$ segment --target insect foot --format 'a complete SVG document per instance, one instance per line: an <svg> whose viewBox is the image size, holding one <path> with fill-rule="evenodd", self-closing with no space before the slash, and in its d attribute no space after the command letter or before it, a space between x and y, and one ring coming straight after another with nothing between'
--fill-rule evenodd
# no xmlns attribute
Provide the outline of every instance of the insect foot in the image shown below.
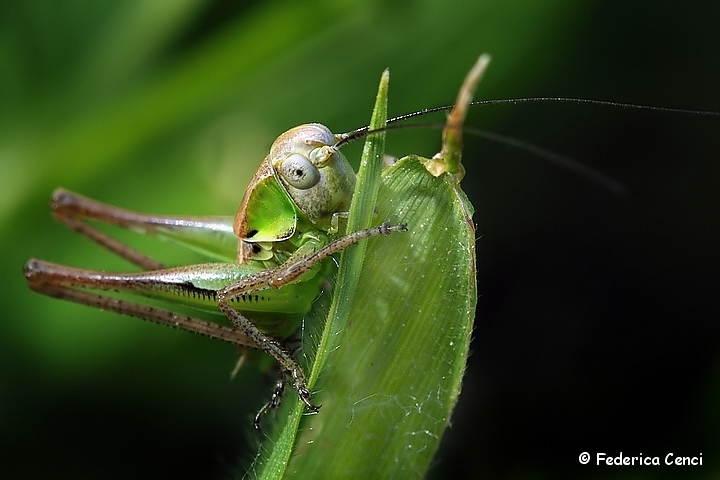
<svg viewBox="0 0 720 480"><path fill-rule="evenodd" d="M314 413L318 412L321 406L320 405L316 406L310 400L311 394L306 385L303 373L298 369L296 369L290 372L293 378L294 384L300 398L310 411Z"/></svg>
<svg viewBox="0 0 720 480"><path fill-rule="evenodd" d="M263 431L260 424L263 417L272 409L278 408L281 405L285 390L285 386L288 374L292 377L294 387L297 391L299 397L311 412L315 413L319 412L321 406L313 404L310 400L311 394L305 383L305 378L303 372L298 369L293 369L282 374L276 383L273 392L269 401L258 411L253 420L253 427L259 432Z"/></svg>
<svg viewBox="0 0 720 480"><path fill-rule="evenodd" d="M293 370L283 373L276 383L274 390L269 401L258 411L253 420L253 425L256 431L260 432L262 431L260 423L263 417L267 414L270 409L278 408L281 404L285 389L285 384L288 373L292 378L294 387L297 391L299 397L310 411L314 413L319 412L321 406L313 404L310 400L311 394L305 382L305 378L302 371L298 369Z"/></svg>
<svg viewBox="0 0 720 480"><path fill-rule="evenodd" d="M256 431L261 432L262 430L260 425L260 421L269 410L279 407L281 404L285 388L285 376L283 373L277 381L272 395L269 401L258 411L253 420L253 425Z"/></svg>

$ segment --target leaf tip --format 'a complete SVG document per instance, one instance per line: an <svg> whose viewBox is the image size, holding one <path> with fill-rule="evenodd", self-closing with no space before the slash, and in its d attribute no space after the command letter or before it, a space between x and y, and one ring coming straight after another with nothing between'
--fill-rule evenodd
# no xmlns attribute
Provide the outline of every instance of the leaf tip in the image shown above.
<svg viewBox="0 0 720 480"><path fill-rule="evenodd" d="M486 70L491 58L489 54L485 53L480 56L466 76L458 94L455 105L447 119L443 132L442 150L426 163L426 167L435 177L447 172L457 176L458 182L464 175L464 169L461 163L462 145L462 128L466 115L468 106L472 100L476 87Z"/></svg>

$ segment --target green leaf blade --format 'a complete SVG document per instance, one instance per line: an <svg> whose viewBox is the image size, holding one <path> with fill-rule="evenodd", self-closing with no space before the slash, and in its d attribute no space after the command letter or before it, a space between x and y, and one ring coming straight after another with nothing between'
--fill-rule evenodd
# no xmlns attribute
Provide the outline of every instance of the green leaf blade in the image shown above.
<svg viewBox="0 0 720 480"><path fill-rule="evenodd" d="M433 177L415 156L401 161L383 174L377 209L379 219L408 224L409 232L370 240L348 322L339 334L338 345L315 387L323 407L319 414L305 419L296 449L302 453L293 458L289 471L296 478L415 478L424 475L447 425L458 395L467 356L476 300L474 234L469 204L448 175Z"/></svg>
<svg viewBox="0 0 720 480"><path fill-rule="evenodd" d="M350 318L350 311L363 266L367 245L366 241L342 251L337 278L337 284L328 320L308 384L312 388L327 363L329 354L338 346L338 335ZM382 160L385 152L385 131L368 136L364 146L347 224L347 231L351 232L371 227L374 211L381 183ZM385 126L387 118L387 101L389 82L389 71L385 70L382 74L369 126L370 130L379 129Z"/></svg>

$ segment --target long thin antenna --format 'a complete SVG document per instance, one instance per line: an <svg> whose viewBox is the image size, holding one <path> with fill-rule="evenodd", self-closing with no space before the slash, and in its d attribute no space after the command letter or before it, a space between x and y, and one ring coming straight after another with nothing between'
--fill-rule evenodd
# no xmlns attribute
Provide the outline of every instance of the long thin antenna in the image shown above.
<svg viewBox="0 0 720 480"><path fill-rule="evenodd" d="M504 104L521 104L547 102L562 103L571 103L581 105L590 105L643 110L671 113L691 114L707 116L720 116L720 112L714 111L698 110L678 108L653 106L647 105L589 99L565 97L529 97L525 98L484 100L470 102L471 106L497 105ZM447 111L453 108L453 105L423 109L412 113L402 115L388 119L386 123L390 124L431 113L442 111Z"/></svg>
<svg viewBox="0 0 720 480"><path fill-rule="evenodd" d="M626 188L623 184L600 172L573 159L559 155L550 151L515 138L493 133L485 130L464 126L463 131L469 132L481 137L533 154L572 171L589 179L619 196L625 196ZM501 99L473 101L468 105L479 106L510 104L524 104L544 102L567 103L651 111L667 113L700 115L705 116L720 117L720 112L716 111L697 110L636 104L588 99L564 97L529 97L525 98ZM345 145L373 133L390 130L409 128L442 128L444 124L430 123L397 124L403 121L437 112L450 111L455 105L448 105L423 109L418 111L393 117L387 120L385 127L371 131L367 126L337 136L336 148L340 148Z"/></svg>
<svg viewBox="0 0 720 480"><path fill-rule="evenodd" d="M668 107L664 107L589 99L565 97L529 97L525 98L500 99L473 101L468 105L473 106L479 106L509 104L524 104L545 102L564 103L570 103L578 105L590 105L652 111L668 113L688 114L720 117L720 112L716 111L698 110ZM451 110L455 105L442 106L422 109L418 111L389 118L386 123L388 125L433 113ZM339 148L353 141L364 137L372 132L365 126L338 136L340 140L334 145Z"/></svg>

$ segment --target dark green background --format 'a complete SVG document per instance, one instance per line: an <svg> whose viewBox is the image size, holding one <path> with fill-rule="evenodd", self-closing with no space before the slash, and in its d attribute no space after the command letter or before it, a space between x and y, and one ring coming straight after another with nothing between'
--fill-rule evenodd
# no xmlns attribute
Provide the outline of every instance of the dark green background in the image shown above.
<svg viewBox="0 0 720 480"><path fill-rule="evenodd" d="M442 2L244 2L186 0L175 5L140 2L46 2L17 0L0 3L0 268L3 287L0 360L0 476L14 478L222 478L242 472L255 453L256 435L247 427L272 385L250 366L233 383L226 380L236 358L232 348L202 338L41 297L26 289L20 272L25 259L36 257L90 268L125 269L130 267L53 222L48 209L49 194L59 185L126 208L170 214L233 214L248 180L276 135L296 124L319 120L339 132L367 123L380 71L391 67L390 114L452 102L461 79L479 53L489 52L494 58L477 98L556 95L720 111L718 7L717 3L512 1ZM711 478L720 475L720 303L718 118L560 104L476 108L468 122L567 155L628 185L628 196L620 199L575 175L515 149L468 138L465 189L477 209L479 305L472 354L461 399L432 472L439 478ZM578 454L582 452L651 456L703 454L703 467L596 467L579 465ZM393 132L387 145L391 154L435 153L439 133ZM155 253L175 256L156 246Z"/></svg>

